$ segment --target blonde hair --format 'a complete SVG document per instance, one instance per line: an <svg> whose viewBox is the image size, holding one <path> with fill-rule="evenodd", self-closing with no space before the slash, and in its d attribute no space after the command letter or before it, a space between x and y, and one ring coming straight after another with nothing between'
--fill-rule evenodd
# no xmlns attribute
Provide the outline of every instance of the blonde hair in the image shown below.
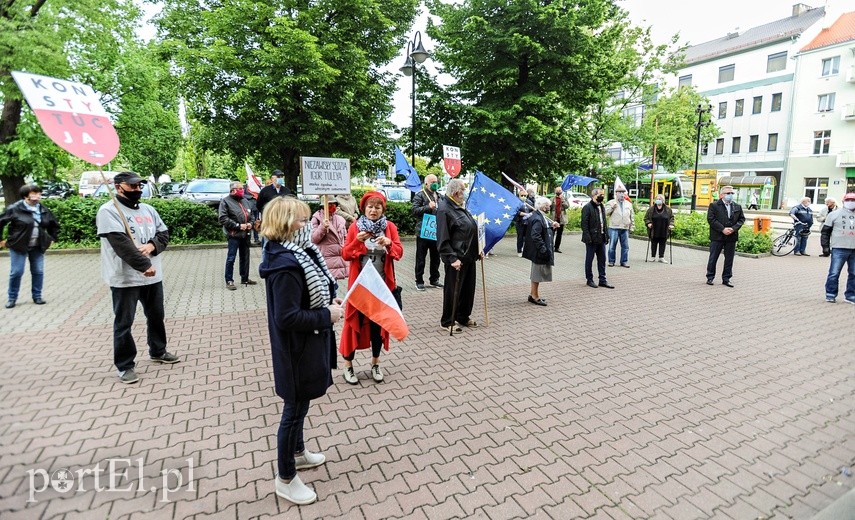
<svg viewBox="0 0 855 520"><path fill-rule="evenodd" d="M294 237L296 224L299 220L310 218L310 207L305 202L293 197L276 197L264 207L260 234L268 240L278 242L289 241Z"/></svg>

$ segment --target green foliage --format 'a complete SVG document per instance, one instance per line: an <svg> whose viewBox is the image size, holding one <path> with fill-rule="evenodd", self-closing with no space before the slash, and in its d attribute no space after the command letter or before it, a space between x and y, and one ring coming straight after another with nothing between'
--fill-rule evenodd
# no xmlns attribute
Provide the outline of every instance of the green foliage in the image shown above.
<svg viewBox="0 0 855 520"><path fill-rule="evenodd" d="M216 211L208 206L191 202L181 199L153 199L145 202L151 205L157 210L170 232L170 243L175 244L199 243L224 240L222 228L217 221ZM52 211L60 224L60 233L57 248L77 247L97 247L99 243L95 221L98 208L105 203L112 203L106 198L74 198L65 199L43 199L42 203Z"/></svg>
<svg viewBox="0 0 855 520"><path fill-rule="evenodd" d="M564 228L567 230L581 231L581 218L582 208L572 208L567 210L567 223Z"/></svg>
<svg viewBox="0 0 855 520"><path fill-rule="evenodd" d="M744 227L740 230L737 245L737 251L746 253L759 254L769 253L771 251L773 239L771 234L763 232L756 232L752 229L747 229Z"/></svg>
<svg viewBox="0 0 855 520"><path fill-rule="evenodd" d="M350 157L353 170L363 170L363 161L374 165L377 150L391 150L386 134L390 129L391 99L395 86L392 76L378 70L394 58L405 43L403 35L414 19L418 0L379 0L311 2L288 2L281 0L233 0L229 2L199 2L195 0L166 0L157 22L164 37L163 46L176 65L191 119L211 129L206 143L237 158L252 158L260 170L282 169L286 174L286 184L293 190L297 185L299 155Z"/></svg>
<svg viewBox="0 0 855 520"><path fill-rule="evenodd" d="M685 241L689 243L701 246L709 246L709 226L705 214L694 212L690 213L675 213L675 228L672 233L673 239Z"/></svg>

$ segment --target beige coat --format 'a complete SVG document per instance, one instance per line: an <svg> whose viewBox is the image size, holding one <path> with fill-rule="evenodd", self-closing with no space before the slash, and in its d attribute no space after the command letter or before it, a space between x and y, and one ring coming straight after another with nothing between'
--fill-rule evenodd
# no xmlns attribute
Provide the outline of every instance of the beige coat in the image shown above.
<svg viewBox="0 0 855 520"><path fill-rule="evenodd" d="M608 228L625 229L632 230L634 227L633 208L631 202L624 200L622 205L618 205L617 200L613 199L606 205L606 214L608 221Z"/></svg>

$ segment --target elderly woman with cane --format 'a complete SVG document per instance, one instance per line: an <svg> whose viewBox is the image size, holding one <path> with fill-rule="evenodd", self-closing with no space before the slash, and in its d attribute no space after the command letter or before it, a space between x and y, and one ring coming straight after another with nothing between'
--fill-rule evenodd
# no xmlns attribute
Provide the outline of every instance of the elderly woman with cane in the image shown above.
<svg viewBox="0 0 855 520"><path fill-rule="evenodd" d="M523 257L531 261L531 292L528 298L528 302L540 306L547 306L546 300L539 297L539 283L552 281L552 267L554 263L553 230L560 226L558 222L548 220L545 213L550 208L550 200L544 197L537 197L535 201L535 210L529 217ZM560 200L555 202L560 205Z"/></svg>
<svg viewBox="0 0 855 520"><path fill-rule="evenodd" d="M665 264L664 255L666 242L671 232L674 228L674 218L672 209L665 202L664 196L660 194L655 197L655 203L649 207L644 217L645 224L648 229L648 234L651 246L652 261L656 261L658 249L658 261Z"/></svg>
<svg viewBox="0 0 855 520"><path fill-rule="evenodd" d="M459 179L453 179L446 185L446 196L440 200L437 212L437 242L441 260L445 267L445 284L443 290L443 303L441 326L450 332L461 332L463 327L477 327L476 321L470 318L473 307L476 284L476 262L480 256L478 241L477 223L471 214L464 208L465 196L465 184Z"/></svg>

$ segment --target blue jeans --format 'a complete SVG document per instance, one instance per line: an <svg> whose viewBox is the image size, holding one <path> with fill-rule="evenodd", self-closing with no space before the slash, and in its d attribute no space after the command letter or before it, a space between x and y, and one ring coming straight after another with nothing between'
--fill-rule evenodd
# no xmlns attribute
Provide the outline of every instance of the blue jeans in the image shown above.
<svg viewBox="0 0 855 520"><path fill-rule="evenodd" d="M621 251L620 264L624 265L628 263L628 240L629 230L625 229L609 228L608 263L611 264L615 264L617 242L620 241Z"/></svg>
<svg viewBox="0 0 855 520"><path fill-rule="evenodd" d="M845 262L847 264L848 276L844 295L846 300L855 301L855 249L833 248L832 250L830 266L825 288L826 293L826 297L836 298L838 292L839 278Z"/></svg>
<svg viewBox="0 0 855 520"><path fill-rule="evenodd" d="M234 265L236 257L239 255L239 271L241 282L246 282L249 278L249 236L242 238L228 237L228 246L227 257L225 267L225 282L233 282Z"/></svg>
<svg viewBox="0 0 855 520"><path fill-rule="evenodd" d="M44 253L38 247L28 248L27 253L20 253L11 249L9 250L11 263L11 267L9 279L8 296L8 301L16 301L19 294L20 284L24 273L26 260L29 259L32 282L32 297L34 300L42 298L42 292L44 276Z"/></svg>
<svg viewBox="0 0 855 520"><path fill-rule="evenodd" d="M796 242L794 252L797 253L804 254L809 236L802 236L801 231L807 227L803 224L795 224L795 238Z"/></svg>
<svg viewBox="0 0 855 520"><path fill-rule="evenodd" d="M278 432L278 476L286 481L296 477L295 454L303 452L305 448L303 436L304 421L308 411L310 400L292 402L284 401L283 411Z"/></svg>

